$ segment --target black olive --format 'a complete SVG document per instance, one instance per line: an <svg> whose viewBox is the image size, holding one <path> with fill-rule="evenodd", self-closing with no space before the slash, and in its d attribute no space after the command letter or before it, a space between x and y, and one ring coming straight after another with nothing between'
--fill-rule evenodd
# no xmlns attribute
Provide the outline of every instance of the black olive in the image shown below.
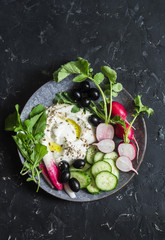
<svg viewBox="0 0 165 240"><path fill-rule="evenodd" d="M94 115L90 115L92 116L89 116L88 121L90 124L96 127L101 123L101 120L98 116Z"/></svg>
<svg viewBox="0 0 165 240"><path fill-rule="evenodd" d="M90 100L89 98L83 98L80 103L81 106L84 107L88 107L89 106L91 101Z"/></svg>
<svg viewBox="0 0 165 240"><path fill-rule="evenodd" d="M69 163L68 162L63 160L64 161L61 161L58 166L58 167L61 172L65 170L69 170Z"/></svg>
<svg viewBox="0 0 165 240"><path fill-rule="evenodd" d="M95 88L91 88L88 94L88 95L91 100L95 100L94 101L99 99L100 95L100 94L99 90Z"/></svg>
<svg viewBox="0 0 165 240"><path fill-rule="evenodd" d="M73 89L70 95L72 99L76 101L80 101L82 99L82 95L81 91L74 89Z"/></svg>
<svg viewBox="0 0 165 240"><path fill-rule="evenodd" d="M71 178L69 181L69 185L72 191L77 192L80 190L80 185L79 181L75 178Z"/></svg>
<svg viewBox="0 0 165 240"><path fill-rule="evenodd" d="M83 168L85 165L85 161L82 159L76 159L73 163L73 167L74 167L78 169Z"/></svg>
<svg viewBox="0 0 165 240"><path fill-rule="evenodd" d="M61 176L60 174L59 180L61 183L65 183L69 181L70 177L70 172L68 170L64 170L63 172L62 170Z"/></svg>
<svg viewBox="0 0 165 240"><path fill-rule="evenodd" d="M89 91L90 87L90 83L87 81L83 81L85 82L80 83L80 88L79 86L80 91L84 93Z"/></svg>

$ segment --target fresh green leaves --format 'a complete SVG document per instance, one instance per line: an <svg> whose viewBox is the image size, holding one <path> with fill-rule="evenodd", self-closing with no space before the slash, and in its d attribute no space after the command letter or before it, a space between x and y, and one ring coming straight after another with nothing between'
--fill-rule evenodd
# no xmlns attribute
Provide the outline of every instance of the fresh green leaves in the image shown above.
<svg viewBox="0 0 165 240"><path fill-rule="evenodd" d="M99 85L104 79L104 75L102 73L98 73L94 75L94 80L95 84Z"/></svg>
<svg viewBox="0 0 165 240"><path fill-rule="evenodd" d="M137 114L132 115L134 116L138 114L138 116L141 112L149 114L148 115L148 117L154 113L154 110L152 108L148 108L148 107L143 105L141 101L141 99L142 95L138 95L134 100L135 105L136 107L134 109L136 113Z"/></svg>
<svg viewBox="0 0 165 240"><path fill-rule="evenodd" d="M60 67L53 75L55 81L58 82L62 81L64 79L71 74L78 75L73 78L74 83L75 82L81 82L87 79L89 79L93 82L94 82L96 86L99 90L102 96L103 100L103 104L100 110L100 106L92 103L90 106L92 113L93 111L96 115L105 120L106 124L107 123L111 122L110 117L111 119L112 103L112 97L117 97L119 93L123 88L121 83L117 83L116 81L117 77L117 73L112 69L108 66L102 66L101 68L101 72L97 73L93 76L93 68L90 68L90 63L86 60L82 58L78 57L76 61L72 61L65 64ZM66 95L66 93L60 93L56 95L55 99L55 103L61 103L74 104L74 107L72 108L72 112L77 112L79 111L79 107L71 100ZM138 96L135 100L135 104L136 106L135 111L136 113L132 116L136 116L141 112L146 112L149 117L152 113L153 115L153 110L143 105L142 105L140 96ZM108 78L109 82L108 84L104 84L100 85L104 80L104 75ZM109 112L108 114L107 108L107 104L109 104ZM115 119L112 121L121 121L119 120ZM103 85L103 90L101 86L102 86Z"/></svg>
<svg viewBox="0 0 165 240"><path fill-rule="evenodd" d="M29 181L33 181L37 182L38 179L38 186L37 190L38 192L40 181L40 176L41 170L38 169L41 159L46 155L47 151L47 147L43 145L40 143L40 139L44 136L44 131L46 127L46 123L47 117L45 110L45 107L40 104L35 107L32 110L29 115L29 118L22 123L21 120L19 112L19 106L17 105L15 106L16 112L12 114L11 114L6 118L5 125L5 130L8 131L12 131L17 132L17 134L13 136L12 136L18 148L25 160L23 167L20 174L24 175L28 173L30 174L30 177L26 180Z"/></svg>
<svg viewBox="0 0 165 240"><path fill-rule="evenodd" d="M16 111L8 116L5 121L5 130L8 131L15 131L15 132L23 130L23 128L20 117L19 110L19 106L18 104L16 105L15 106Z"/></svg>
<svg viewBox="0 0 165 240"><path fill-rule="evenodd" d="M87 60L84 59L79 57L77 60L78 61L72 61L65 64L61 66L58 70L53 73L53 77L54 81L59 82L66 78L67 77L72 74L79 74L78 76L73 79L73 81L78 82L84 81L84 80L88 78L89 74L89 67L90 65Z"/></svg>
<svg viewBox="0 0 165 240"><path fill-rule="evenodd" d="M76 113L80 111L80 109L74 101L72 100L67 92L60 92L56 94L54 101L55 104L60 103L60 104L64 103L74 105L72 109L71 110L72 113Z"/></svg>
<svg viewBox="0 0 165 240"><path fill-rule="evenodd" d="M114 124L118 124L122 125L125 131L126 131L126 125L124 119L123 121L119 115L114 116L111 120L111 123Z"/></svg>
<svg viewBox="0 0 165 240"><path fill-rule="evenodd" d="M139 96L135 97L134 102L136 107L134 108L135 114L132 114L133 118L133 119L130 123L129 128L127 128L126 133L124 139L125 142L128 142L129 141L128 136L129 131L137 117L142 113L147 113L148 115L148 117L154 113L154 110L152 108L148 108L148 107L143 105L141 99L142 95L137 95Z"/></svg>
<svg viewBox="0 0 165 240"><path fill-rule="evenodd" d="M117 97L119 92L122 91L123 87L121 83L114 83L116 84L112 84L112 97ZM111 89L110 84L105 84L104 87L104 93L106 96L110 96L111 92Z"/></svg>
<svg viewBox="0 0 165 240"><path fill-rule="evenodd" d="M73 82L81 82L87 79L87 76L83 74L79 74L79 75L74 78L73 77Z"/></svg>
<svg viewBox="0 0 165 240"><path fill-rule="evenodd" d="M76 113L80 111L80 108L76 105L74 105L74 106L71 110L72 113Z"/></svg>
<svg viewBox="0 0 165 240"><path fill-rule="evenodd" d="M115 84L116 83L117 75L117 74L114 70L107 66L102 66L101 69L102 72L108 77L109 81Z"/></svg>
<svg viewBox="0 0 165 240"><path fill-rule="evenodd" d="M72 104L74 103L73 100L72 100L67 92L61 92L57 93L54 99L54 104L60 103L61 105L61 103Z"/></svg>

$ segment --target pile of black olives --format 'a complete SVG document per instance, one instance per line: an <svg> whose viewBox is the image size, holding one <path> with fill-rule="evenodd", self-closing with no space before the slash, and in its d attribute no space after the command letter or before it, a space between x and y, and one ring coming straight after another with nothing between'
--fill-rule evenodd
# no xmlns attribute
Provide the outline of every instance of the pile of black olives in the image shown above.
<svg viewBox="0 0 165 240"><path fill-rule="evenodd" d="M68 182L70 187L72 191L77 192L80 190L80 185L79 181L75 178L70 178L70 175L69 166L68 162L63 160L59 163L58 167L61 173L60 178L59 176L59 180L61 183L65 183ZM73 167L79 169L83 168L85 165L85 161L82 159L76 159L73 163Z"/></svg>
<svg viewBox="0 0 165 240"><path fill-rule="evenodd" d="M99 99L100 95L100 93L98 89L96 88L90 88L90 85L88 81L87 80L81 83L80 84L78 88L72 90L71 94L71 98L79 104L80 106L85 108L90 106L91 100L95 101ZM91 115L88 120L90 124L96 127L100 124L101 120L100 119L97 115Z"/></svg>
<svg viewBox="0 0 165 240"><path fill-rule="evenodd" d="M89 107L89 106L91 102L92 99L94 101L99 99L100 95L100 93L98 89L96 88L90 88L90 85L88 81L87 80L83 82L82 82L77 89L73 89L71 93L71 97L74 101L78 102L80 106L86 108L84 107Z"/></svg>

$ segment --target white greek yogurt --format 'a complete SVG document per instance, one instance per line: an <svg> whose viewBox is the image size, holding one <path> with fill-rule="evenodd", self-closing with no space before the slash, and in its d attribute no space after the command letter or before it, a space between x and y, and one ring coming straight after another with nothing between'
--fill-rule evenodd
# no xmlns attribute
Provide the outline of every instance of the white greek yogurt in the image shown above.
<svg viewBox="0 0 165 240"><path fill-rule="evenodd" d="M44 157L53 159L56 165L62 160L66 160L70 165L76 159L81 158L79 159L84 159L86 154L87 149L89 145L96 141L95 136L95 128L91 126L88 122L88 118L91 114L87 110L85 114L82 109L76 113L72 113L71 110L73 107L73 105L63 104L56 104L58 105L53 105L47 108L46 112L48 116L47 119L47 125L45 131L45 135L42 140L42 144L46 145L49 153Z"/></svg>

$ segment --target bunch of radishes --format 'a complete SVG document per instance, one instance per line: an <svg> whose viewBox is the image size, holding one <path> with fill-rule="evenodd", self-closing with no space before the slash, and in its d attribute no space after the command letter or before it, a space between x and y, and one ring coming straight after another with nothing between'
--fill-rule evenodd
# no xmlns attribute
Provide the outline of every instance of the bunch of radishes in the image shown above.
<svg viewBox="0 0 165 240"><path fill-rule="evenodd" d="M138 160L139 151L139 147L137 142L134 136L134 131L126 119L127 117L127 112L125 108L120 103L113 101L112 104L112 109L111 116L114 117L118 115L125 123L125 128L120 124L115 124L114 126L109 124L102 123L97 126L96 131L96 137L99 143L95 143L92 145L96 145L100 151L104 153L109 153L115 150L115 144L113 140L114 136L114 134L119 138L124 140L119 144L117 149L119 156L119 157L116 161L116 165L118 169L124 172L133 171L137 174L138 174L136 170L133 168L132 161L136 158L136 154ZM128 141L125 141L125 137L126 131L130 127L127 137ZM134 140L135 144L132 142ZM137 152L136 149L136 145L137 147Z"/></svg>

